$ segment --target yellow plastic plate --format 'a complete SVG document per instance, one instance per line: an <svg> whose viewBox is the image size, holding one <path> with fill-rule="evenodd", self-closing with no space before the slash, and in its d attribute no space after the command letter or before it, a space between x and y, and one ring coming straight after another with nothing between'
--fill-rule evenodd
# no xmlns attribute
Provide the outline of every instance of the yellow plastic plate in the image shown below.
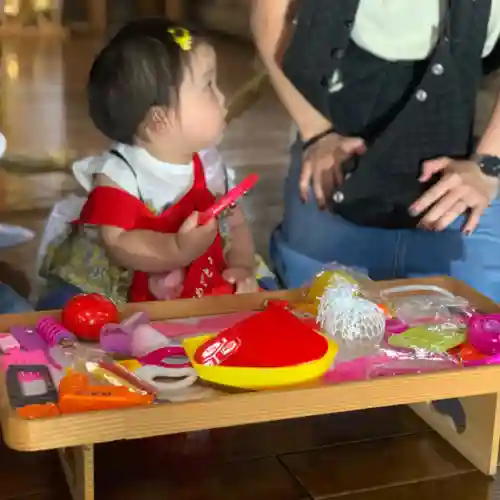
<svg viewBox="0 0 500 500"><path fill-rule="evenodd" d="M200 378L205 381L216 384L238 388L252 390L268 389L300 384L317 379L324 375L332 365L338 351L338 345L333 341L327 338L328 342L328 349L324 357L319 360L289 367L269 368L259 368L212 366L207 366L196 363L195 354L198 348L207 341L214 338L216 334L188 338L183 341L183 346L189 359Z"/></svg>

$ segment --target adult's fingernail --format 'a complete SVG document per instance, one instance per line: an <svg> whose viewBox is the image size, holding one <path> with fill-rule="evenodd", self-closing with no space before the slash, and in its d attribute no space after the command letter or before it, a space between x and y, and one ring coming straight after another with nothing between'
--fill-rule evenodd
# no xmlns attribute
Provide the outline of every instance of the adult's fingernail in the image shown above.
<svg viewBox="0 0 500 500"><path fill-rule="evenodd" d="M415 207L411 206L413 207L409 207L408 211L410 215L414 216L418 215L418 211Z"/></svg>

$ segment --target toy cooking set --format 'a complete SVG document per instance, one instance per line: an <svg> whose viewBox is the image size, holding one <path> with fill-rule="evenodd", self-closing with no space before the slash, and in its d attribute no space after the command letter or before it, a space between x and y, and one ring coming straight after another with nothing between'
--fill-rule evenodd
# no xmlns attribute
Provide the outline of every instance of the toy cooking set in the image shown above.
<svg viewBox="0 0 500 500"><path fill-rule="evenodd" d="M230 389L258 391L302 384L353 382L381 377L479 366L500 363L500 314L480 314L464 299L436 286L407 286L374 292L368 277L342 266L331 265L318 274L304 291L299 303L277 300L266 301L262 310L152 323L146 313L138 312L120 322L117 308L111 301L97 294L81 295L69 301L62 313L60 322L51 317L42 318L35 327L16 326L0 337L1 361L11 405L21 417L31 419L81 412L132 407L213 397Z"/></svg>

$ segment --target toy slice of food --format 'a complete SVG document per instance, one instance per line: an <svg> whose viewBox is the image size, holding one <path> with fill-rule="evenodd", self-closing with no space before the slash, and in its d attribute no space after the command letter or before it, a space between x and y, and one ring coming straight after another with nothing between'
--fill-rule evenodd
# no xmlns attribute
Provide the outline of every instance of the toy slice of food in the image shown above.
<svg viewBox="0 0 500 500"><path fill-rule="evenodd" d="M90 386L88 374L72 373L63 377L60 383L59 390L59 411L64 414L92 411L124 408L147 405L153 402L154 396L147 394L138 394L128 390L126 387L104 386Z"/></svg>
<svg viewBox="0 0 500 500"><path fill-rule="evenodd" d="M421 349L437 353L445 352L464 343L466 339L466 332L460 329L447 331L439 331L428 328L424 326L420 326L411 328L400 334L391 336L388 341L391 346L400 348Z"/></svg>

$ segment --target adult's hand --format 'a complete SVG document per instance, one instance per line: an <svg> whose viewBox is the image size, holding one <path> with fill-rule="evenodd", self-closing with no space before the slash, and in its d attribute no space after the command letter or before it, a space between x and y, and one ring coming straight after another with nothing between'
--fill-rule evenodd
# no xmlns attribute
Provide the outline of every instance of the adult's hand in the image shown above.
<svg viewBox="0 0 500 500"><path fill-rule="evenodd" d="M427 212L420 222L421 226L431 230L442 231L455 221L461 215L467 213L467 220L462 230L465 234L471 234L476 228L484 211L491 203L498 193L499 182L497 178L486 176L475 162L468 160L456 160L446 157L424 162L420 182L427 182L436 174L441 173L442 177L437 183L426 191L410 208L410 214L417 215Z"/></svg>
<svg viewBox="0 0 500 500"><path fill-rule="evenodd" d="M326 136L305 150L303 157L303 165L300 180L300 192L303 200L307 202L309 189L312 183L313 190L318 203L321 207L325 207L327 197L331 196L335 187L340 186L343 181L343 175L341 166L343 162L355 154L359 155L365 153L366 147L362 138L346 137L333 133Z"/></svg>

